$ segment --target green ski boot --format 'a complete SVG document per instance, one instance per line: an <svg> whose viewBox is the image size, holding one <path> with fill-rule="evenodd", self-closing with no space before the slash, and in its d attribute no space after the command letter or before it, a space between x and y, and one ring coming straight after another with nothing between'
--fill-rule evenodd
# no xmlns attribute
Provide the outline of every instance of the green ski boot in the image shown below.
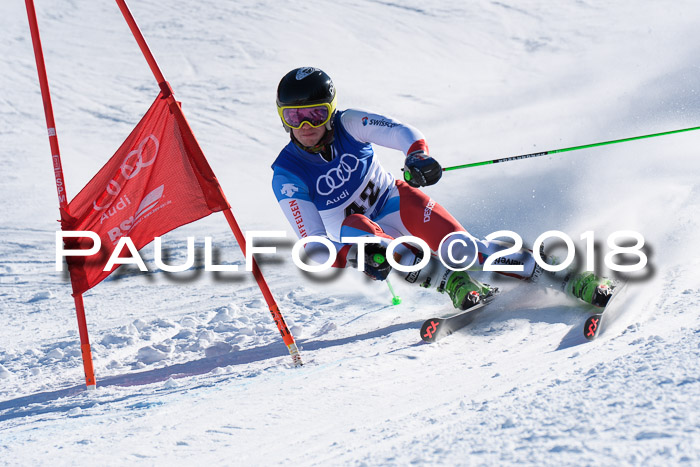
<svg viewBox="0 0 700 467"><path fill-rule="evenodd" d="M456 309L465 310L473 306L483 299L492 294L492 288L473 279L464 271L455 271L450 274L444 289L437 288L440 293L446 291Z"/></svg>
<svg viewBox="0 0 700 467"><path fill-rule="evenodd" d="M575 297L595 306L602 308L606 306L612 295L613 284L610 280L596 276L593 272L583 272L572 277L568 282L566 286L566 291Z"/></svg>

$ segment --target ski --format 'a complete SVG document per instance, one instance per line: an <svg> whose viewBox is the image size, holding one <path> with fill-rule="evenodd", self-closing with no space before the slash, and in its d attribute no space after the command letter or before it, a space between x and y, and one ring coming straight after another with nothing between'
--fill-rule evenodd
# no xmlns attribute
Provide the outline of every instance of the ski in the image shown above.
<svg viewBox="0 0 700 467"><path fill-rule="evenodd" d="M593 340L598 336L600 328L600 324L602 317L603 313L596 313L590 316L589 316L584 324L584 337L588 340Z"/></svg>
<svg viewBox="0 0 700 467"><path fill-rule="evenodd" d="M449 335L471 323L484 309L492 300L495 295L491 295L486 300L482 301L471 307L454 315L442 318L430 318L423 323L420 329L420 335L422 340L429 343L435 342Z"/></svg>
<svg viewBox="0 0 700 467"><path fill-rule="evenodd" d="M587 318L583 327L583 333L585 338L590 341L598 337L605 324L611 321L620 311L621 305L623 302L622 296L626 295L627 282L623 282L613 287L612 296L607 304L605 308L601 309Z"/></svg>

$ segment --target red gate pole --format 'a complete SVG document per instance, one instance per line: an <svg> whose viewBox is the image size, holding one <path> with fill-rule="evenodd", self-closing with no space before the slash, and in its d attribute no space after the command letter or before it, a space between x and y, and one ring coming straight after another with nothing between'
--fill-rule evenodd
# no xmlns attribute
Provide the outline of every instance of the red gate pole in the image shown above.
<svg viewBox="0 0 700 467"><path fill-rule="evenodd" d="M172 90L166 81L141 32L134 18L124 0L116 0L119 7L150 68L170 106L180 125L189 129L189 126L179 105L172 94ZM295 366L302 366L302 360L294 339L288 328L280 310L254 258L252 263L253 274L270 310L272 316L289 351ZM245 256L246 253L246 243L245 238L229 206L224 212L227 221ZM217 180L218 187L222 197L226 198Z"/></svg>
<svg viewBox="0 0 700 467"><path fill-rule="evenodd" d="M286 324L283 316L254 258L252 264L253 274L265 299L274 320L291 355L295 366L302 366L302 361L294 339ZM224 214L241 248L244 255L246 255L246 243L245 238L230 209L224 210Z"/></svg>
<svg viewBox="0 0 700 467"><path fill-rule="evenodd" d="M26 0L26 5L33 46L36 62L48 133L59 203L59 209L62 219L66 218L69 213L66 191L57 136L44 59L33 0ZM76 309L86 384L88 389L94 389L96 385L91 350L86 321L82 294L73 294Z"/></svg>

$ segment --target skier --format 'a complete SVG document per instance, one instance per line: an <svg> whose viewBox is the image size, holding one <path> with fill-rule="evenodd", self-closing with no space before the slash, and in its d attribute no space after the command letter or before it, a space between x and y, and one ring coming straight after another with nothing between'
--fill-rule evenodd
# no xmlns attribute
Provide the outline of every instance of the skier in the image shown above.
<svg viewBox="0 0 700 467"><path fill-rule="evenodd" d="M450 268L434 258L421 271L401 274L405 281L447 293L456 309L467 309L493 293L495 289L474 279L465 271L453 270L474 260L475 266L482 266L485 258L509 246L500 242L475 240L447 210L418 188L438 183L443 173L440 164L431 156L423 134L415 128L388 117L356 109L338 110L336 90L330 77L318 68L304 67L292 70L281 79L277 91L277 109L284 128L290 135L290 140L273 163L272 187L284 214L299 238L318 235L332 242L338 254L333 267L359 266L364 258L364 272L374 280L384 280L392 269L386 258L386 247L395 238L408 235L420 238L427 243L433 256L440 254ZM573 276L566 289L574 296L594 305L604 306L610 296L609 281L589 273ZM397 180L381 166L374 154L372 143L404 152L404 180ZM506 275L533 282L540 278L542 270L536 263L530 250L523 249L503 257L507 264L523 265L523 271ZM393 259L402 266L414 265L422 260L422 251L407 242L394 250ZM323 264L330 258L328 248L319 242L308 242L304 249L310 260ZM375 237L380 242L361 246L356 243L341 243L342 237Z"/></svg>

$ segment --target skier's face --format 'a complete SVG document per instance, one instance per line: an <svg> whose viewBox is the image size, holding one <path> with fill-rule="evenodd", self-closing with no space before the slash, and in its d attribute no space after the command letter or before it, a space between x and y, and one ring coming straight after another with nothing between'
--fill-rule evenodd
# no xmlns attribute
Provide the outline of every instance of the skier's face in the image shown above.
<svg viewBox="0 0 700 467"><path fill-rule="evenodd" d="M311 125L306 122L298 129L292 129L293 135L303 146L310 147L317 145L326 132L325 126L321 126L316 128L311 127Z"/></svg>

